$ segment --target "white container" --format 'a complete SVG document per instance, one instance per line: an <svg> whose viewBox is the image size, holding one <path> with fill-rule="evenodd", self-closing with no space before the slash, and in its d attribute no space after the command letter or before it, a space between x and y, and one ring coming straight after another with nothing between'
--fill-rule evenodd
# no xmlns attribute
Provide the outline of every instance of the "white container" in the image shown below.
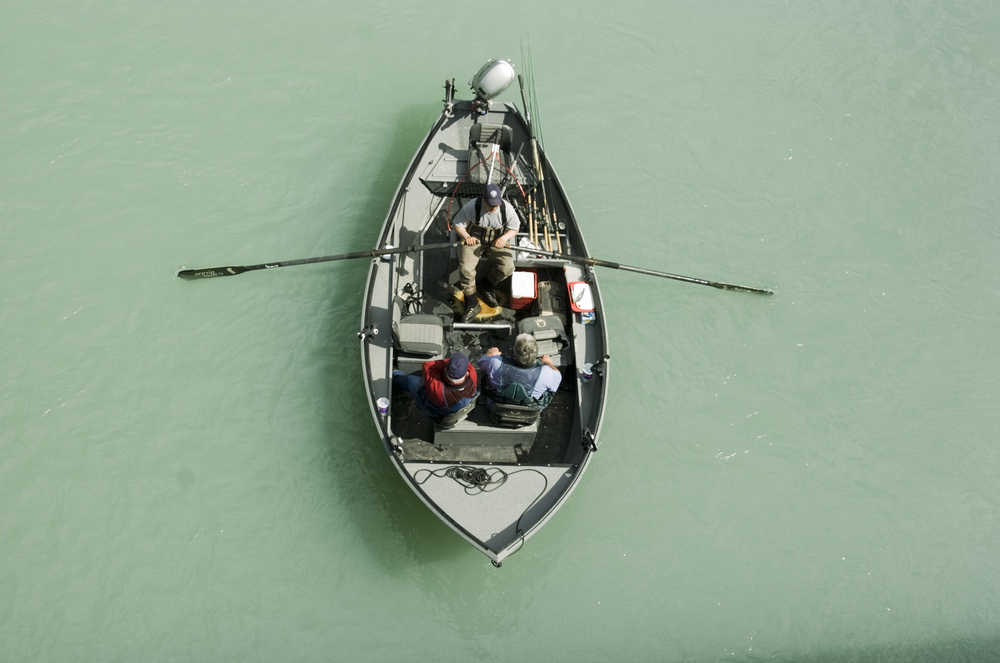
<svg viewBox="0 0 1000 663"><path fill-rule="evenodd" d="M512 274L511 281L511 308L516 309L521 309L530 305L537 297L537 276L535 272L525 271L516 271Z"/></svg>
<svg viewBox="0 0 1000 663"><path fill-rule="evenodd" d="M568 284L571 301L569 306L576 312L590 312L594 310L594 304L592 292L589 285L583 281L573 281Z"/></svg>
<svg viewBox="0 0 1000 663"><path fill-rule="evenodd" d="M384 415L388 414L389 409L390 405L390 400L386 397L379 397L376 401L377 408L380 415Z"/></svg>

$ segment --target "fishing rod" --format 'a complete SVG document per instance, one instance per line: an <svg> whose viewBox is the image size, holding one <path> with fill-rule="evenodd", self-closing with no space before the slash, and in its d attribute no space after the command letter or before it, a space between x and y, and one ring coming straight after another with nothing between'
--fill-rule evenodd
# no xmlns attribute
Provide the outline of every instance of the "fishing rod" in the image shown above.
<svg viewBox="0 0 1000 663"><path fill-rule="evenodd" d="M570 262L585 265L606 267L626 271L691 283L709 286L722 289L747 292L769 296L775 294L772 290L728 283L708 280L622 264L614 261L566 254L542 250L523 248L524 253L530 255L535 254L553 258L564 259Z"/></svg>
<svg viewBox="0 0 1000 663"><path fill-rule="evenodd" d="M537 149L531 117L530 107L526 98L524 80L522 74L517 75L522 102L525 112L525 120L528 130L533 153L535 154L535 163L537 164ZM532 244L537 246L537 230L534 212L534 196L533 191L529 188L527 203L529 227L529 240ZM527 60L524 51L524 47L522 42L522 60L527 67ZM537 176L537 165L536 166L536 178Z"/></svg>
<svg viewBox="0 0 1000 663"><path fill-rule="evenodd" d="M542 247L541 239L539 235L539 223L542 223L542 231L547 239L548 237L548 229L540 207L537 185L532 191L531 198L530 207L533 231L531 239L534 246ZM551 246L545 245L545 249L551 249Z"/></svg>
<svg viewBox="0 0 1000 663"><path fill-rule="evenodd" d="M529 97L532 107L532 114L534 118L532 125L533 130L539 144L544 146L544 140L543 125L541 117L536 86L536 80L533 53L528 42L524 47L525 58L528 76L529 93Z"/></svg>
<svg viewBox="0 0 1000 663"><path fill-rule="evenodd" d="M537 190L541 189L542 201L540 208L541 216L544 226L544 231L546 246L546 250L551 250L550 227L550 220L548 212L549 208L544 180L544 173L541 163L536 139L532 135L531 143L534 166L536 173L536 193L535 198L538 199Z"/></svg>
<svg viewBox="0 0 1000 663"><path fill-rule="evenodd" d="M547 207L547 199L544 186L544 174L541 165L535 131L535 126L530 120L530 111L525 110L527 114L526 121L528 126L536 184L534 197L536 202L538 198L538 189L541 188L542 200L542 211L544 212ZM544 225L544 231L546 242L545 247L551 251L551 242L549 234L549 226L547 217L544 215L539 215ZM529 107L525 95L525 89L523 76L518 73L518 80L523 103L527 110ZM537 244L537 230L533 243ZM533 205L530 206L533 210Z"/></svg>
<svg viewBox="0 0 1000 663"><path fill-rule="evenodd" d="M533 135L532 129L530 109L528 105L525 97L524 84L522 75L518 74L517 76L519 84L522 101L525 111L525 118L529 131L529 135Z"/></svg>
<svg viewBox="0 0 1000 663"><path fill-rule="evenodd" d="M238 275L248 271L267 269L342 260L419 252L460 246L461 242L442 242L404 247L377 249L326 256L263 263L251 265L214 267L197 269L185 269L178 272L177 277L187 280L232 276Z"/></svg>
<svg viewBox="0 0 1000 663"><path fill-rule="evenodd" d="M556 209L553 207L552 211L553 219L553 223L555 230L555 237L556 247L559 252L563 252L562 241L560 234L560 228Z"/></svg>
<svg viewBox="0 0 1000 663"><path fill-rule="evenodd" d="M533 245L537 246L537 235L534 217L534 202L533 193L529 191L528 196L527 208L528 210L529 232L529 240Z"/></svg>
<svg viewBox="0 0 1000 663"><path fill-rule="evenodd" d="M544 225L545 249L552 252L552 246L550 228L550 219L548 213L547 199L544 187L540 187L542 190L543 204L540 210Z"/></svg>
<svg viewBox="0 0 1000 663"><path fill-rule="evenodd" d="M545 248L551 252L553 236L556 243L555 249L562 251L561 237L559 232L558 223L554 217L556 213L554 206L550 206L547 193L548 187L545 181L543 163L539 155L539 144L543 142L534 73L533 59L528 49L522 44L522 59L528 74L528 84L530 91L531 107L526 98L524 81L522 76L518 74L518 79L522 98L522 102L526 109L534 168L536 175L536 188L541 188L541 218L544 225ZM530 107L534 109L535 120L530 122ZM536 191L536 201L538 196Z"/></svg>

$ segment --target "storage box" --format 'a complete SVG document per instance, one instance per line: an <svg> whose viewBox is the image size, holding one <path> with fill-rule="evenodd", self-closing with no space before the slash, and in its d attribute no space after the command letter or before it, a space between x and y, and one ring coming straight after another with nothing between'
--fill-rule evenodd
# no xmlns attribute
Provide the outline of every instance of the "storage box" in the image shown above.
<svg viewBox="0 0 1000 663"><path fill-rule="evenodd" d="M511 277L511 308L518 310L528 307L537 299L537 274L533 271L515 271Z"/></svg>

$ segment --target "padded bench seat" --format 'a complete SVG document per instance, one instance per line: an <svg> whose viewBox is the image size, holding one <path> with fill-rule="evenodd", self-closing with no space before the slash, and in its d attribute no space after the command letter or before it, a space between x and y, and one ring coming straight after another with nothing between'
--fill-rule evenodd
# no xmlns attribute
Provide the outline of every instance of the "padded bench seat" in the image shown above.
<svg viewBox="0 0 1000 663"><path fill-rule="evenodd" d="M433 356L425 356L397 355L397 369L405 373L416 375L421 375L423 364L427 361L444 359L444 355L438 354Z"/></svg>
<svg viewBox="0 0 1000 663"><path fill-rule="evenodd" d="M512 447L520 445L524 451L530 450L538 430L538 419L530 425L513 429L494 426L490 420L488 411L484 404L480 404L468 417L451 428L444 430L434 430L434 445L442 447L469 446L485 446Z"/></svg>

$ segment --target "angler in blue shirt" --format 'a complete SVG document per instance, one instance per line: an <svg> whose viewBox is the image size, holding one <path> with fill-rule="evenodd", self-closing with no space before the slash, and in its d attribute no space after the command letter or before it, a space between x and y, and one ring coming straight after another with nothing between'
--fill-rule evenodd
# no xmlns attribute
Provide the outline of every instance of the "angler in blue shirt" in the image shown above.
<svg viewBox="0 0 1000 663"><path fill-rule="evenodd" d="M547 354L537 359L537 342L531 334L523 333L515 338L513 362L505 358L497 347L490 347L478 362L479 369L484 376L483 385L489 396L499 402L542 408L547 406L558 389L561 382L561 374Z"/></svg>

